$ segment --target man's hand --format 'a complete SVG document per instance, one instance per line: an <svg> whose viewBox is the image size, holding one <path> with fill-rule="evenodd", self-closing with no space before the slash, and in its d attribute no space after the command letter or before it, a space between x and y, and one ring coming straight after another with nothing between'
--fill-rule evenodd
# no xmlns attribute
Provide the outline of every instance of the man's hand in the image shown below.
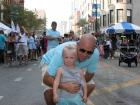
<svg viewBox="0 0 140 105"><path fill-rule="evenodd" d="M71 93L75 93L79 91L80 89L80 84L78 84L74 82L69 82L65 83L61 83L61 85L62 89L63 89Z"/></svg>

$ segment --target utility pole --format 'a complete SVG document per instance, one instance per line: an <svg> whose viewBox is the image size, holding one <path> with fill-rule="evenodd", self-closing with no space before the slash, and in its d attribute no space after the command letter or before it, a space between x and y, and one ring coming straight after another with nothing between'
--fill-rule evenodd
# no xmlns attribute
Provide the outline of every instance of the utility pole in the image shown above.
<svg viewBox="0 0 140 105"><path fill-rule="evenodd" d="M3 7L2 0L0 0L0 21L3 21Z"/></svg>
<svg viewBox="0 0 140 105"><path fill-rule="evenodd" d="M96 0L96 4L95 11L96 16L95 25L95 32L97 32L97 10L98 8L97 4L97 0Z"/></svg>

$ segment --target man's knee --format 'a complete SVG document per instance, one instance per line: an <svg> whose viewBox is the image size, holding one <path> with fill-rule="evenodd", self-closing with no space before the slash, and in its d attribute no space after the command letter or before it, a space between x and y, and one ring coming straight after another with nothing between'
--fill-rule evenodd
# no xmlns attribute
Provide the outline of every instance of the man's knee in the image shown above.
<svg viewBox="0 0 140 105"><path fill-rule="evenodd" d="M49 89L45 91L44 94L44 98L47 105L55 105L55 103L53 103L53 90L51 89Z"/></svg>
<svg viewBox="0 0 140 105"><path fill-rule="evenodd" d="M95 84L88 84L87 87L88 92L87 93L88 96L92 93L95 88Z"/></svg>

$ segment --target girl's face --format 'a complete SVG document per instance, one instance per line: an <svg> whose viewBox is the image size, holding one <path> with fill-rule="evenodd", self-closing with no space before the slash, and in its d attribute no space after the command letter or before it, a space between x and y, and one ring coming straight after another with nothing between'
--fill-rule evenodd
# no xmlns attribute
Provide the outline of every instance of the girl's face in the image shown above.
<svg viewBox="0 0 140 105"><path fill-rule="evenodd" d="M63 56L64 62L65 65L70 67L74 66L74 64L76 60L76 53L75 55L76 52L69 51L65 51Z"/></svg>

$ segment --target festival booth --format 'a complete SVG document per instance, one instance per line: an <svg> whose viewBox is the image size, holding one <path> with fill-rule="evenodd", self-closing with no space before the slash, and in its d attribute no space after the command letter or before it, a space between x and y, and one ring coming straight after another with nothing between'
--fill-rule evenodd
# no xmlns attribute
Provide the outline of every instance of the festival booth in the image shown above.
<svg viewBox="0 0 140 105"><path fill-rule="evenodd" d="M125 22L121 22L119 23L118 23L114 25L113 25L110 27L106 28L106 31L105 32L110 35L115 34L115 35L119 35L121 37L119 38L125 39L123 38L131 39L135 39L135 40L139 39L140 35L139 36L140 32L140 26L136 25L132 23Z"/></svg>
<svg viewBox="0 0 140 105"><path fill-rule="evenodd" d="M4 24L0 22L0 30L2 30L7 34L11 32L12 31L11 28L10 28Z"/></svg>
<svg viewBox="0 0 140 105"><path fill-rule="evenodd" d="M138 47L136 43L136 41L137 43L140 36L139 33L140 35L140 26L138 26L134 24L126 22L121 22L119 23L118 23L112 26L107 28L106 30L106 34L107 33L111 36L113 35L111 34L118 35L119 35L122 40L120 47L119 65L120 67L121 62L123 62L127 63L129 67L131 67L131 63L134 62L137 67L137 61L138 63L137 59L138 53Z"/></svg>
<svg viewBox="0 0 140 105"><path fill-rule="evenodd" d="M122 22L118 23L112 26L107 28L106 31L106 33L110 34L117 33L127 33L125 34L134 33L140 33L140 26L138 26L134 24L126 22Z"/></svg>

